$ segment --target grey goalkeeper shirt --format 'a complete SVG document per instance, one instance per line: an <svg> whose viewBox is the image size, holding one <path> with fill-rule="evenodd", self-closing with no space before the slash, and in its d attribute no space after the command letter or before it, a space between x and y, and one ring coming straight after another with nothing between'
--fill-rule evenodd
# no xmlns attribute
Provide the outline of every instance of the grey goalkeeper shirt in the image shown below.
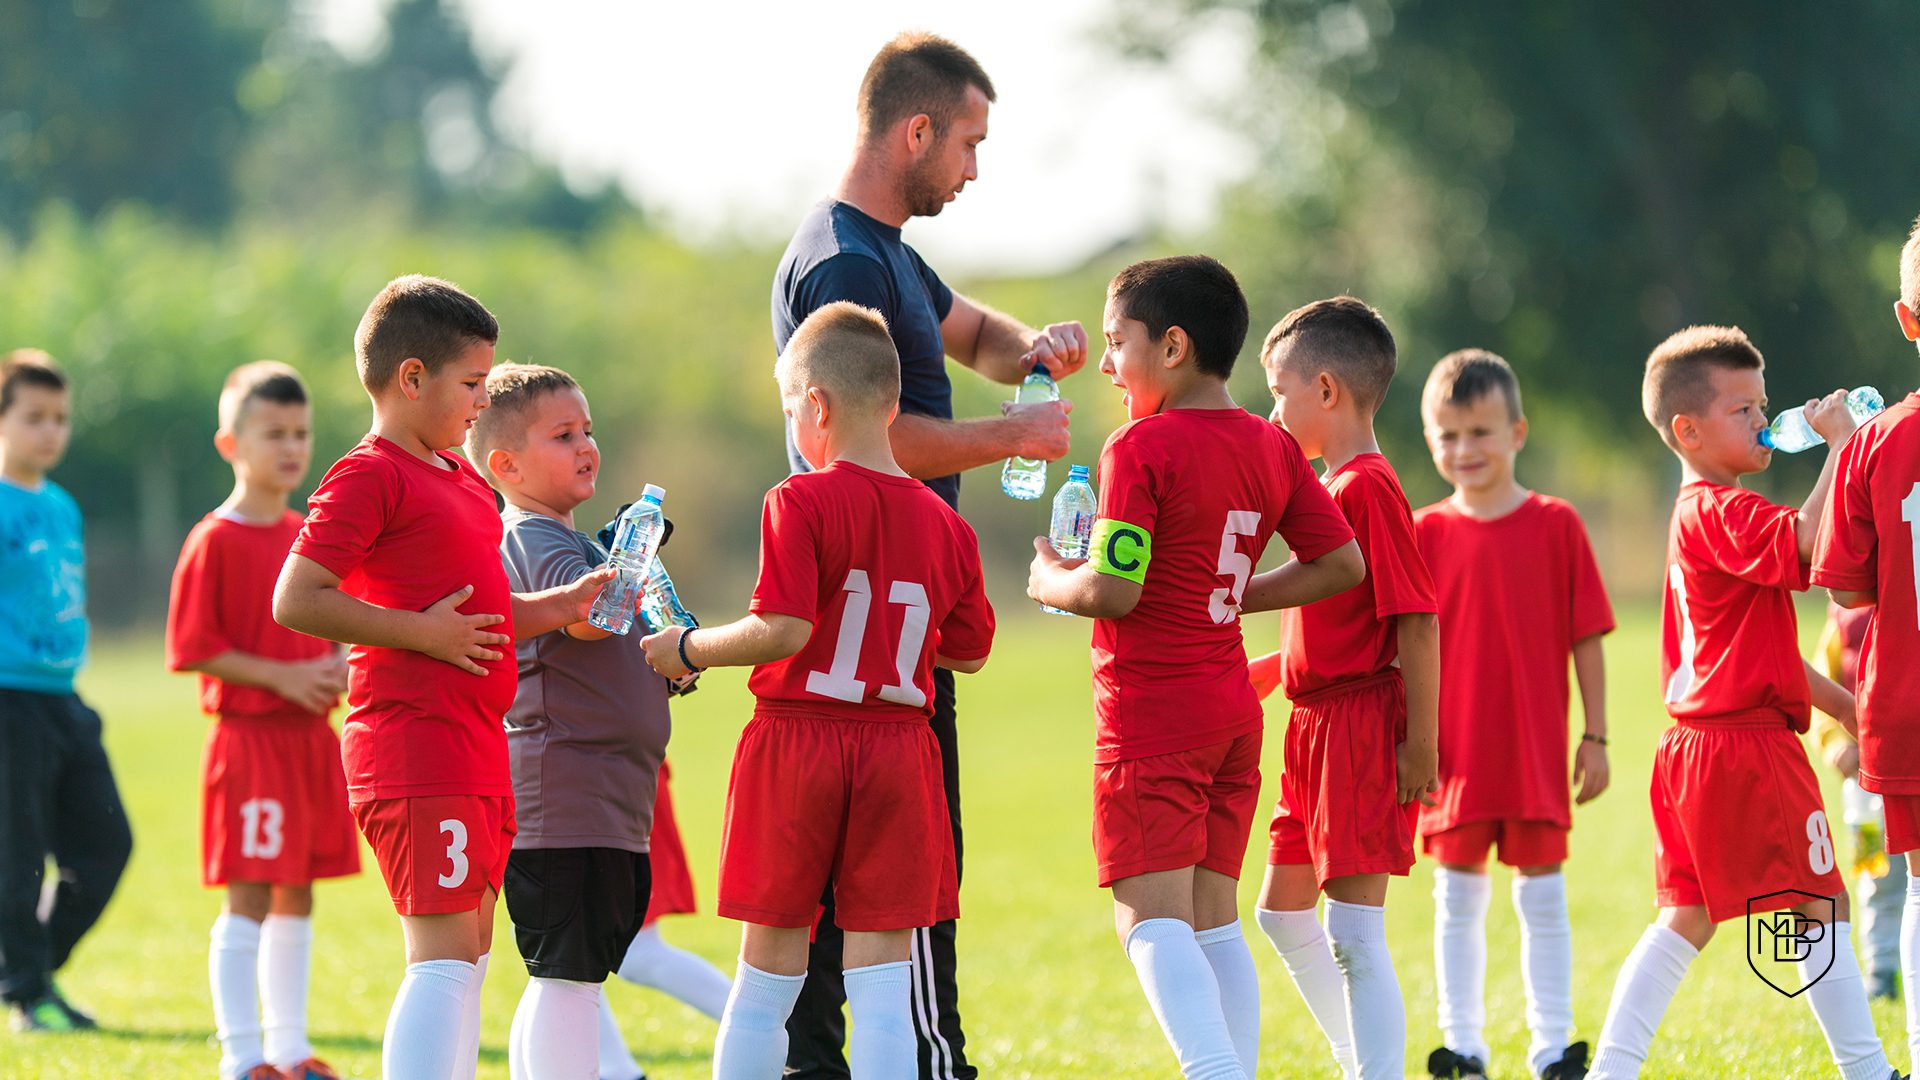
<svg viewBox="0 0 1920 1080"><path fill-rule="evenodd" d="M667 682L648 667L639 643L646 626L639 620L629 634L592 641L575 640L558 630L516 642L519 681L514 702L505 717L518 825L514 848L609 847L638 852L648 851L658 774L670 734ZM595 541L554 519L508 505L503 512L502 556L513 591L532 592L569 584L607 561L606 553Z"/></svg>

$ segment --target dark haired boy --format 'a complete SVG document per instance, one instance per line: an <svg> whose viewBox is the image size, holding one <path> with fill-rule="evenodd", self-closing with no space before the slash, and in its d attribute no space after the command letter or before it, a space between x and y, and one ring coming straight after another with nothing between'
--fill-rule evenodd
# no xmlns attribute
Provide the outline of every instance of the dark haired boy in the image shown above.
<svg viewBox="0 0 1920 1080"><path fill-rule="evenodd" d="M70 1005L51 981L109 901L131 852L132 837L101 737L101 720L72 689L88 643L81 514L68 492L46 477L64 455L70 435L70 399L66 377L44 352L18 349L0 360L0 567L0 711L0 990L15 1030L62 1032L96 1027L93 1020ZM60 874L46 918L40 915L45 864L51 854Z"/></svg>
<svg viewBox="0 0 1920 1080"><path fill-rule="evenodd" d="M1602 636L1614 627L1612 613L1584 527L1571 504L1521 487L1513 467L1529 431L1515 374L1503 359L1485 350L1467 348L1442 357L1427 379L1421 405L1425 436L1436 470L1455 488L1452 495L1413 514L1420 552L1433 574L1440 607L1439 786L1434 806L1422 809L1419 826L1424 851L1439 862L1434 874L1437 1005L1444 1044L1427 1059L1435 1077L1481 1077L1488 1072L1484 992L1490 851L1515 870L1511 899L1519 919L1531 1073L1546 1080L1566 1080L1585 1068L1587 1045L1572 1042L1572 941L1563 875L1572 802L1585 803L1606 789L1608 777ZM1570 768L1579 797L1569 800L1568 656L1579 679L1586 725Z"/></svg>
<svg viewBox="0 0 1920 1080"><path fill-rule="evenodd" d="M1764 361L1756 346L1737 328L1695 325L1669 336L1647 358L1642 410L1684 468L1670 528L1662 623L1661 674L1667 708L1675 723L1662 734L1653 762L1652 799L1657 913L1619 972L1589 1078L1602 1080L1636 1077L1647 1059L1656 1030L1686 971L1722 920L1790 908L1832 943L1799 963L1804 995L1827 1039L1838 1073L1847 1080L1884 1080L1892 1070L1876 1035L1850 934L1849 907L1817 781L1801 741L1814 706L1853 728L1854 698L1806 664L1799 653L1793 595L1808 586L1809 561L1840 448L1855 429L1841 390L1806 404L1806 420L1831 446L1824 469L1802 508L1781 506L1739 486L1740 477L1766 469L1773 451L1757 439L1767 423Z"/></svg>
<svg viewBox="0 0 1920 1080"><path fill-rule="evenodd" d="M388 1079L472 1077L477 1063L480 996L498 894L515 826L503 718L516 693L513 632L529 637L583 620L608 572L595 573L563 588L525 595L511 593L499 552L502 530L493 492L466 459L452 453L489 401L485 385L499 329L481 303L446 281L415 275L395 279L374 299L355 333L356 365L373 404L373 430L323 477L274 593L274 618L289 629L353 645L343 747L350 805L374 852L403 926L408 966L387 1021L382 1067Z"/></svg>
<svg viewBox="0 0 1920 1080"><path fill-rule="evenodd" d="M220 393L215 445L235 474L233 493L191 529L172 579L167 634L168 669L199 673L201 708L217 721L209 728L202 768L202 873L204 884L228 891L210 935L210 987L221 1053L220 1076L245 1080L329 1080L338 1074L314 1056L307 1034L307 998L312 942L313 880L358 873L359 847L347 801L339 739L327 719L346 687L346 660L335 644L288 630L271 619L272 588L304 520L287 502L306 477L312 451L311 410L300 376L284 364L260 360L233 370Z"/></svg>
<svg viewBox="0 0 1920 1080"><path fill-rule="evenodd" d="M1326 463L1322 482L1353 529L1366 565L1366 581L1352 590L1282 614L1281 681L1292 704L1281 785L1256 920L1281 956L1344 1071L1364 1079L1401 1076L1405 1031L1404 1005L1385 938L1384 904L1390 875L1407 875L1413 863L1412 826L1416 800L1430 796L1435 778L1439 646L1433 583L1417 548L1409 504L1375 438L1373 420L1395 373L1397 348L1380 313L1356 298L1343 296L1313 302L1288 314L1268 334L1260 354L1275 403L1274 419L1297 439L1306 456ZM1327 911L1324 929L1313 913L1323 892Z"/></svg>
<svg viewBox="0 0 1920 1080"><path fill-rule="evenodd" d="M1257 974L1240 928L1236 889L1259 797L1263 714L1248 675L1239 614L1307 604L1356 585L1365 573L1352 533L1290 434L1237 406L1226 384L1249 325L1247 303L1232 273L1210 257L1185 256L1134 263L1112 279L1105 306L1101 369L1122 391L1130 420L1109 438L1100 456L1100 507L1087 560L1063 560L1046 538L1037 538L1027 593L1042 603L1095 619L1092 647L1097 729L1093 829L1099 884L1113 891L1116 930L1186 1078L1254 1077L1258 1058L1259 1002ZM1295 557L1277 570L1255 576L1253 569L1277 533Z"/></svg>

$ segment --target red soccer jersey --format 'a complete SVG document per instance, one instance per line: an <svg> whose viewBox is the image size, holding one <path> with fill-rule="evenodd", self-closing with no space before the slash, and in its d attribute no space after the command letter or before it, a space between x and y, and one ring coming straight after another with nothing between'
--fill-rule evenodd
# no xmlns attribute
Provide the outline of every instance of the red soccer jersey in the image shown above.
<svg viewBox="0 0 1920 1080"><path fill-rule="evenodd" d="M1565 501L1531 492L1516 510L1492 521L1471 518L1446 499L1414 513L1420 551L1433 576L1439 600L1441 661L1439 704L1439 789L1436 806L1422 810L1421 830L1429 834L1486 819L1527 819L1571 827L1569 772L1569 658L1574 642L1614 629L1614 617L1583 525L1575 509Z"/></svg>
<svg viewBox="0 0 1920 1080"><path fill-rule="evenodd" d="M1092 559L1097 569L1142 583L1138 605L1122 619L1094 621L1092 660L1097 725L1095 762L1104 763L1189 751L1224 742L1262 726L1262 710L1247 674L1247 658L1238 616L1243 591L1270 538L1278 531L1297 558L1311 561L1352 540L1352 530L1317 480L1294 439L1279 426L1238 408L1221 410L1175 409L1128 423L1111 435L1100 457L1099 519Z"/></svg>
<svg viewBox="0 0 1920 1080"><path fill-rule="evenodd" d="M790 477L769 491L763 507L759 576L750 605L751 612L794 616L812 622L814 631L802 651L786 660L756 666L748 681L760 715L890 721L924 720L933 714L933 670L935 653L957 660L977 660L989 654L995 618L983 591L977 540L971 528L920 481L881 473L840 460L819 471Z"/></svg>
<svg viewBox="0 0 1920 1080"><path fill-rule="evenodd" d="M1665 702L1672 717L1692 722L1747 721L1774 715L1804 733L1810 722L1810 692L1798 644L1792 593L1808 587L1808 564L1799 557L1795 511L1748 490L1704 481L1686 483L1678 494L1670 528L1666 587L1663 594L1662 675Z"/></svg>
<svg viewBox="0 0 1920 1080"><path fill-rule="evenodd" d="M1359 585L1309 606L1282 611L1283 688L1290 699L1388 671L1397 659L1397 636L1390 620L1400 614L1438 612L1433 581L1417 547L1410 506L1388 461L1379 453L1362 453L1321 480L1353 529L1366 563L1367 575Z"/></svg>
<svg viewBox="0 0 1920 1080"><path fill-rule="evenodd" d="M177 671L233 650L277 661L307 661L324 656L334 647L331 643L286 629L271 618L272 593L278 576L302 524L301 514L288 510L278 522L261 526L218 511L206 515L189 533L178 560L171 585L165 656L170 670ZM268 688L229 684L203 672L199 677L202 710L223 719L286 719L324 722L324 714L309 713Z"/></svg>
<svg viewBox="0 0 1920 1080"><path fill-rule="evenodd" d="M1920 585L1916 576L1916 557L1920 555L1920 394L1911 394L1860 429L1845 446L1837 465L1830 508L1821 524L1812 573L1812 583L1832 589L1876 594L1875 612L1867 628L1859 656L1857 685L1862 787L1884 794L1920 796Z"/></svg>
<svg viewBox="0 0 1920 1080"><path fill-rule="evenodd" d="M467 460L445 451L437 455L450 469L430 464L371 434L330 469L309 500L309 516L291 550L341 577L343 591L372 605L420 612L467 585L475 591L458 609L469 614L500 614L506 620L488 629L512 637L511 595L500 553L502 526L492 491ZM495 647L501 658L479 662L489 673L480 677L416 651L354 645L349 652L348 714L343 725L343 753L351 801L446 795L511 796L504 718L518 685L515 652L510 643Z"/></svg>

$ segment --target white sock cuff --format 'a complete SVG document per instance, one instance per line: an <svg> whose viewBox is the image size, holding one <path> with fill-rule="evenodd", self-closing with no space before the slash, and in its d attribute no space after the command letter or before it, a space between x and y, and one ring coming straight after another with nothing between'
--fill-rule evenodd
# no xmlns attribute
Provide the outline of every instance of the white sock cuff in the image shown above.
<svg viewBox="0 0 1920 1080"><path fill-rule="evenodd" d="M283 914L269 914L261 924L263 933L270 938L310 942L313 935L312 921L310 916Z"/></svg>
<svg viewBox="0 0 1920 1080"><path fill-rule="evenodd" d="M1909 872L1906 879L1906 892L1909 899L1920 899L1920 874ZM1898 859L1906 856L1894 856Z"/></svg>
<svg viewBox="0 0 1920 1080"><path fill-rule="evenodd" d="M226 948L257 949L261 941L262 924L250 918L229 912L223 912L214 919L210 934L212 941L216 946Z"/></svg>
<svg viewBox="0 0 1920 1080"><path fill-rule="evenodd" d="M464 988L475 972L476 964L454 959L435 959L412 963L406 966L406 975L434 981L449 980Z"/></svg>
<svg viewBox="0 0 1920 1080"><path fill-rule="evenodd" d="M1550 873L1530 876L1515 874L1512 885L1512 895L1515 906L1524 912L1530 904L1553 902L1564 904L1565 890L1565 880L1563 872L1555 871Z"/></svg>
<svg viewBox="0 0 1920 1080"><path fill-rule="evenodd" d="M1182 938L1193 939L1194 930L1188 923L1176 918L1152 918L1137 923L1129 933L1125 943L1125 951L1129 957L1133 957L1136 945L1147 946Z"/></svg>
<svg viewBox="0 0 1920 1080"><path fill-rule="evenodd" d="M1484 909L1489 901L1492 889L1490 877L1487 873L1452 870L1446 867L1437 867L1434 872L1434 895L1437 902L1444 897L1475 902L1478 907Z"/></svg>
<svg viewBox="0 0 1920 1080"><path fill-rule="evenodd" d="M1651 952L1655 952L1684 967L1698 957L1699 951L1681 935L1667 927L1653 924L1644 932L1639 942Z"/></svg>
<svg viewBox="0 0 1920 1080"><path fill-rule="evenodd" d="M1203 949L1210 947L1245 940L1240 923L1235 921L1205 930L1196 930L1194 936Z"/></svg>
<svg viewBox="0 0 1920 1080"><path fill-rule="evenodd" d="M1384 906L1353 904L1339 901L1329 897L1326 902L1327 906L1326 932L1330 939L1340 939L1348 941L1384 941Z"/></svg>
<svg viewBox="0 0 1920 1080"><path fill-rule="evenodd" d="M1324 937L1324 931L1314 909L1310 907L1305 909L1282 910L1257 908L1254 913L1256 923L1281 954L1289 953Z"/></svg>
<svg viewBox="0 0 1920 1080"><path fill-rule="evenodd" d="M1837 921L1827 926L1826 932L1832 934L1834 944L1831 967L1823 966L1818 970L1813 970L1816 963L1814 956L1796 962L1795 966L1804 979L1817 978L1862 979L1857 957L1852 946L1851 925L1850 921Z"/></svg>
<svg viewBox="0 0 1920 1080"><path fill-rule="evenodd" d="M890 991L896 988L903 994L910 992L912 961L897 961L843 970L843 980L850 997L857 992Z"/></svg>
<svg viewBox="0 0 1920 1080"><path fill-rule="evenodd" d="M741 1001L751 1004L770 1007L780 1011L783 1015L791 1010L806 979L805 975L784 976L763 971L740 959L734 991Z"/></svg>

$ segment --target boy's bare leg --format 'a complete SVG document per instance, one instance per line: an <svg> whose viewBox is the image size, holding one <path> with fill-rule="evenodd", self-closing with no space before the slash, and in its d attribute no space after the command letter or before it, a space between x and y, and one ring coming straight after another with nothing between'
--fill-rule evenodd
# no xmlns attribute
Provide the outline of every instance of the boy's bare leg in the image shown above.
<svg viewBox="0 0 1920 1080"><path fill-rule="evenodd" d="M219 1076L226 1077L244 1075L246 1071L268 1062L263 1042L258 1000L262 923L271 906L272 886L264 882L230 882L224 907L211 928L209 951L209 986L221 1055Z"/></svg>
<svg viewBox="0 0 1920 1080"><path fill-rule="evenodd" d="M1330 1051L1345 1076L1353 1076L1357 1070L1343 981L1323 929L1314 911L1321 893L1312 866L1307 864L1268 865L1255 912L1256 922L1278 952L1308 1008L1328 1040Z"/></svg>
<svg viewBox="0 0 1920 1080"><path fill-rule="evenodd" d="M308 997L311 967L313 891L310 884L273 885L269 910L262 924L259 972L260 1008L267 1061L286 1071L315 1057L308 1036Z"/></svg>
<svg viewBox="0 0 1920 1080"><path fill-rule="evenodd" d="M472 1076L476 1068L478 1028L477 1005L484 974L484 958L491 936L495 891L486 889L477 907L464 912L401 916L408 968L395 999L383 1042L383 1070L388 1080L458 1078Z"/></svg>
<svg viewBox="0 0 1920 1080"><path fill-rule="evenodd" d="M1232 882L1220 875L1190 867L1137 875L1112 882L1116 929L1152 1009L1179 1062L1183 1077L1249 1077L1227 1021L1218 980L1195 932L1196 909L1204 908L1207 915L1233 921L1231 888L1223 898L1219 881L1202 883L1197 875Z"/></svg>
<svg viewBox="0 0 1920 1080"><path fill-rule="evenodd" d="M1530 1038L1529 1061L1536 1075L1549 1065L1563 1060L1572 1040L1574 1024L1572 1005L1572 936L1561 863L1519 867L1512 884L1512 901L1521 925L1521 954Z"/></svg>
<svg viewBox="0 0 1920 1080"><path fill-rule="evenodd" d="M1483 1070L1491 1054L1485 1039L1484 991L1487 956L1485 922L1492 889L1485 862L1476 865L1444 862L1435 869L1433 886L1434 914L1434 952L1437 981L1437 1015L1443 1047L1462 1057L1478 1060Z"/></svg>

